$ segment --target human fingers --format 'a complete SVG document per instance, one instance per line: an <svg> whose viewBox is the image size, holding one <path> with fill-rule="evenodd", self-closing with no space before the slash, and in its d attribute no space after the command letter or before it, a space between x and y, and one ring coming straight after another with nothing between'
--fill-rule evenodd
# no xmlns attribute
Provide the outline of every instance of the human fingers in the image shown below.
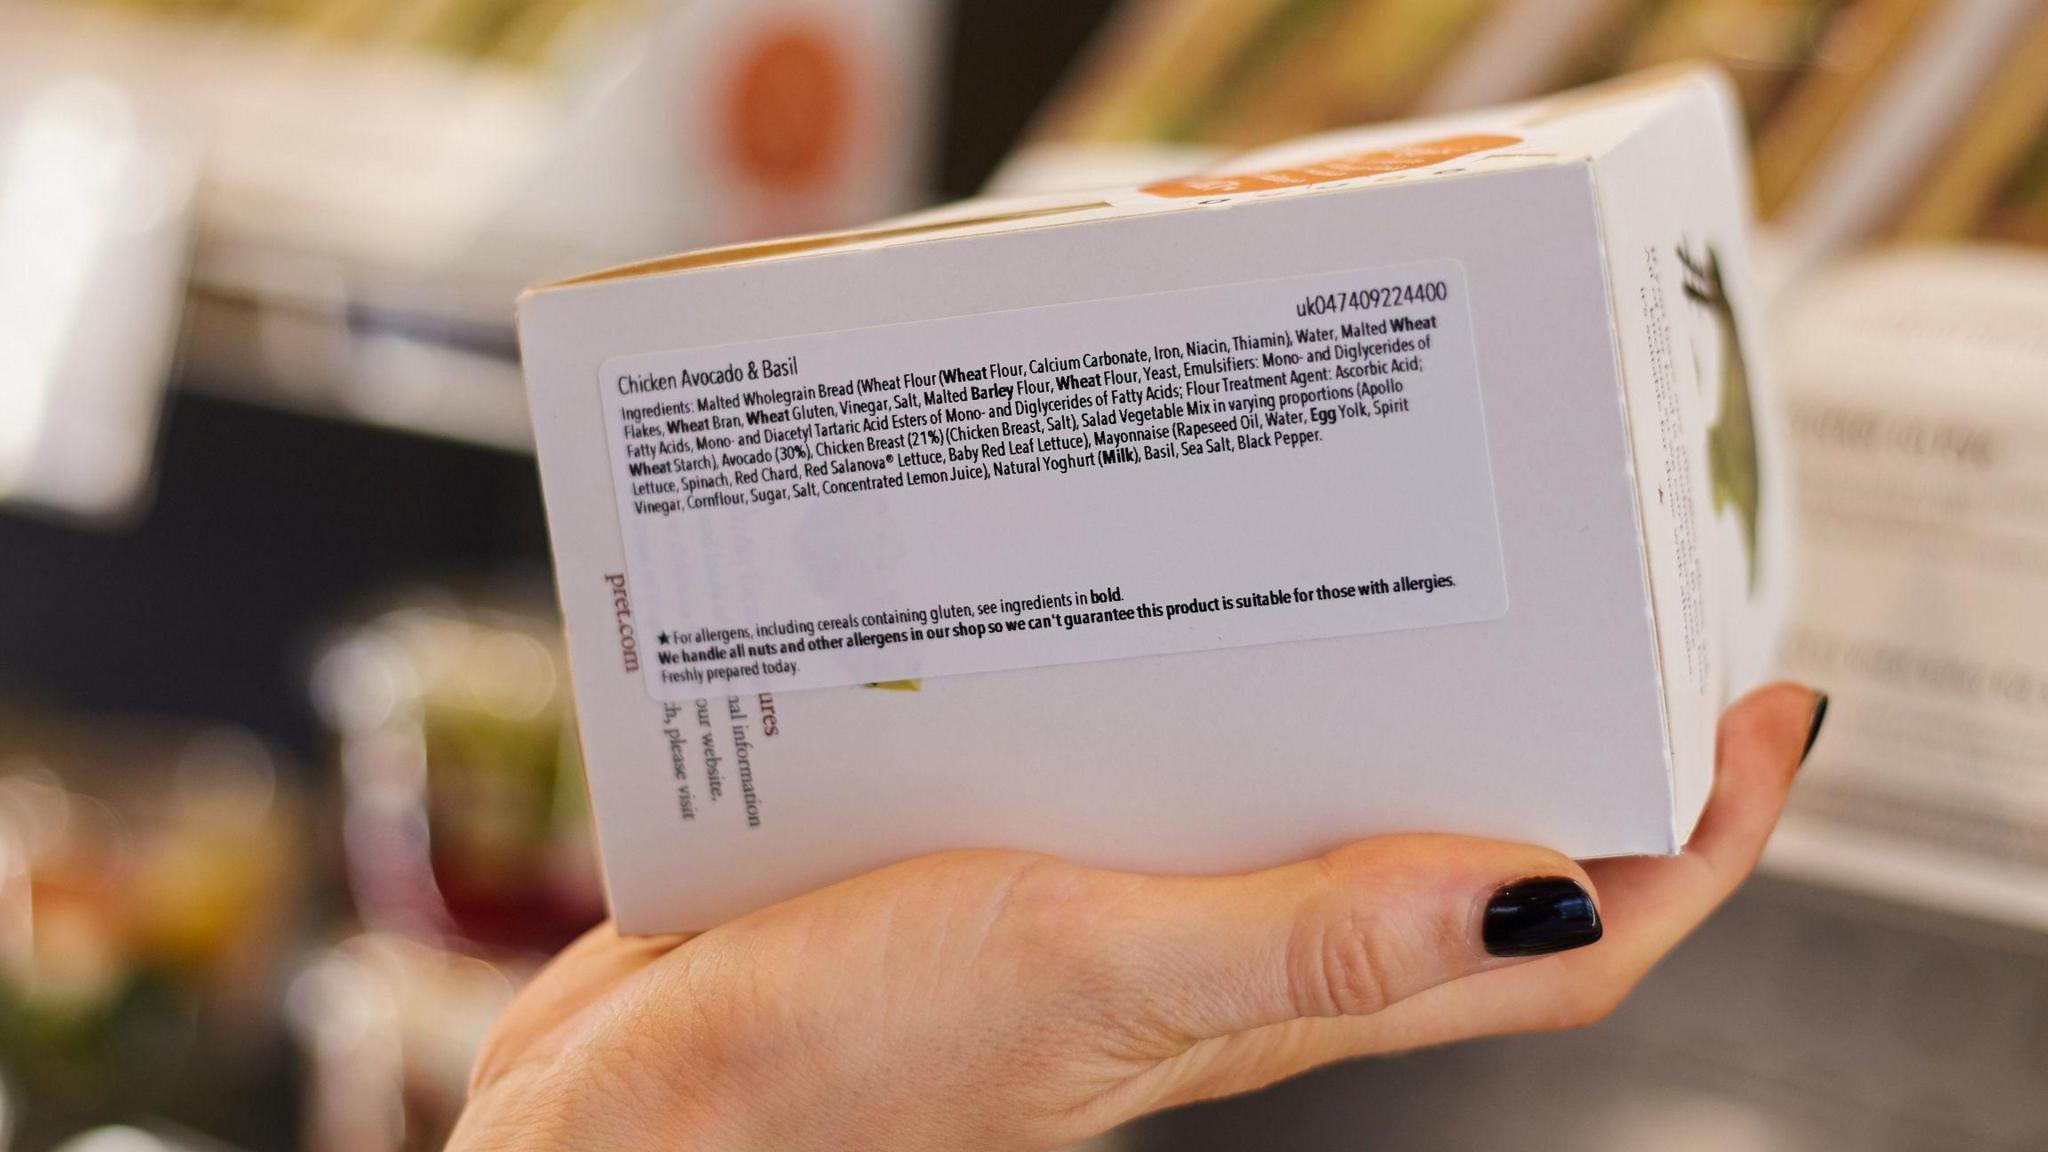
<svg viewBox="0 0 2048 1152"><path fill-rule="evenodd" d="M1084 966L1095 994L1134 1037L1155 1042L1158 1056L1172 1056L1196 1043L1301 1018L1368 1016L1445 981L1600 939L1601 921L1585 872L1567 858L1543 848L1453 836L1388 836L1354 844L1313 861L1237 877L1140 879L1120 892L1115 916L1093 921L1097 939L1084 932L1053 945L1058 955L1086 951L1104 959Z"/></svg>
<svg viewBox="0 0 2048 1152"><path fill-rule="evenodd" d="M1727 709L1718 729L1716 779L1708 802L1685 850L1675 858L1632 858L1593 862L1589 867L1601 886L1618 944L1601 959L1619 972L1640 975L1707 918L1752 873L1782 812L1797 771L1825 713L1825 698L1806 687L1782 682L1755 691Z"/></svg>
<svg viewBox="0 0 2048 1152"><path fill-rule="evenodd" d="M1599 894L1606 935L1601 946L1499 971L1487 971L1431 988L1370 1018L1297 1021L1218 1041L1190 1054L1177 1080L1175 1098L1191 1099L1247 1090L1335 1060L1496 1034L1576 1027L1595 1022L1610 1013L1659 960L1701 923L1751 873L1784 806L1794 775L1825 715L1825 698L1801 686L1781 684L1758 690L1731 707L1720 724L1715 788L1687 849L1676 857L1610 859L1586 865Z"/></svg>

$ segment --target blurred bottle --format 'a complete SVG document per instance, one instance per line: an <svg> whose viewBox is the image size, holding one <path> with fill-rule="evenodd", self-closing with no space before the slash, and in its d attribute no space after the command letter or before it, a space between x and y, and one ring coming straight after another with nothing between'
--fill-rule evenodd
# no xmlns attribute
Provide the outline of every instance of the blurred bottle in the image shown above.
<svg viewBox="0 0 2048 1152"><path fill-rule="evenodd" d="M365 925L488 953L553 952L604 914L563 660L552 625L540 617L490 609L424 605L387 611L329 649L315 673L318 706L337 733L345 792L344 841L350 884Z"/></svg>
<svg viewBox="0 0 2048 1152"><path fill-rule="evenodd" d="M343 838L349 883L365 932L318 953L305 964L287 999L288 1019L308 1065L304 1135L314 1152L424 1152L441 1147L460 1109L474 1052L496 1014L543 957L601 919L604 907L562 654L553 622L543 613L424 598L376 616L342 636L318 661L312 685L317 706L337 734L344 792Z"/></svg>

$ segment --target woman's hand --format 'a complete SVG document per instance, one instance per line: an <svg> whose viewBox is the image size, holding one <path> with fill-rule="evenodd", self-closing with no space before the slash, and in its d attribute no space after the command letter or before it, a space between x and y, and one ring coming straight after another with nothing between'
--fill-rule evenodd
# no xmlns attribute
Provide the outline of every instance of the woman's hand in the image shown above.
<svg viewBox="0 0 2048 1152"><path fill-rule="evenodd" d="M1485 1035L1573 1027L1600 1019L1752 871L1823 711L1820 696L1779 685L1746 697L1722 719L1715 793L1687 850L1677 857L1613 859L1582 866L1542 848L1449 836L1393 836L1360 842L1313 861L1240 877L1164 878L1104 872L1017 852L962 852L911 860L781 904L692 938L627 939L601 927L562 953L507 1009L482 1053L452 1149L1036 1149L1069 1143L1161 1107L1250 1089L1333 1060Z"/></svg>

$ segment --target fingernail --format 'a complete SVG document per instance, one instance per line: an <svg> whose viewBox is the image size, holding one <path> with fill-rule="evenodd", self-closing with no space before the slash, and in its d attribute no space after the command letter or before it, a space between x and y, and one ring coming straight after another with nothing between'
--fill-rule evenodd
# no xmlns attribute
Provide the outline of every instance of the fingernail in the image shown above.
<svg viewBox="0 0 2048 1152"><path fill-rule="evenodd" d="M1496 890L1488 903L1483 918L1483 940L1486 951L1495 956L1514 957L1544 955L1589 945L1601 939L1603 930L1598 910L1590 894L1576 880L1560 877L1541 877L1519 881Z"/></svg>
<svg viewBox="0 0 2048 1152"><path fill-rule="evenodd" d="M1800 764L1803 765L1818 739L1828 712L1829 698L1825 693L1817 693L1817 702L1812 718L1809 733L1800 758Z"/></svg>

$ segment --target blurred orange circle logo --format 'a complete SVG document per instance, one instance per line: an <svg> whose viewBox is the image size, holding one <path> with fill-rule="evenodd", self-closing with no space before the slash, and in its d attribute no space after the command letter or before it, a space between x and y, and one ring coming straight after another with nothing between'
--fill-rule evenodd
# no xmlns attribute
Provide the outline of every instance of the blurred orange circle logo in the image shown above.
<svg viewBox="0 0 2048 1152"><path fill-rule="evenodd" d="M843 162L851 131L852 74L840 44L830 35L813 27L786 26L759 35L741 51L726 88L723 120L726 155L745 177L765 187L794 191L815 187L830 177Z"/></svg>

